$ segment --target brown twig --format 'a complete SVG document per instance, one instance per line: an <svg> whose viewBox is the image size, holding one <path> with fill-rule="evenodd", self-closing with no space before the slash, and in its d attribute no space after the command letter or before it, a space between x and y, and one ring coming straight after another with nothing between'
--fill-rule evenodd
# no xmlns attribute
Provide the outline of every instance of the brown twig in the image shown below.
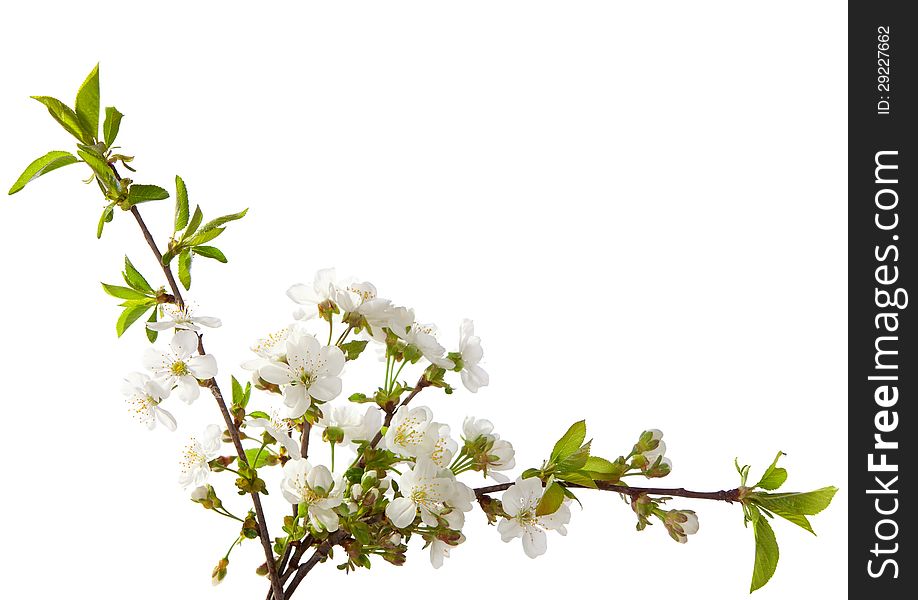
<svg viewBox="0 0 918 600"><path fill-rule="evenodd" d="M326 558L333 547L342 541L349 535L341 529L330 535L323 543L318 546L312 556L305 562L297 568L296 573L294 577L288 586L284 596L285 600L289 600L300 583L315 566Z"/></svg>
<svg viewBox="0 0 918 600"><path fill-rule="evenodd" d="M264 512L258 493L251 493L254 508L259 529L259 535L265 554L269 577L271 581L273 594L277 600L283 599L283 589L278 576ZM172 273L170 266L163 263L162 255L136 206L132 206L130 210L138 224L148 245L155 256L168 282L174 296L176 305L181 309L185 306L181 291ZM248 461L237 429L227 407L221 391L216 380L212 378L203 383L212 393L220 410L241 463L248 465ZM203 343L203 336L198 334L198 350L201 355L205 354ZM110 165L117 179L121 179L114 166Z"/></svg>
<svg viewBox="0 0 918 600"><path fill-rule="evenodd" d="M646 488L600 482L596 482L597 489L616 492L634 497L644 494L651 495L681 497L722 501L730 503L740 500L740 489L724 490L713 492L699 492L687 490L683 488ZM489 494L506 490L514 484L510 482L473 489L477 498ZM564 483L566 487L590 489L585 486Z"/></svg>

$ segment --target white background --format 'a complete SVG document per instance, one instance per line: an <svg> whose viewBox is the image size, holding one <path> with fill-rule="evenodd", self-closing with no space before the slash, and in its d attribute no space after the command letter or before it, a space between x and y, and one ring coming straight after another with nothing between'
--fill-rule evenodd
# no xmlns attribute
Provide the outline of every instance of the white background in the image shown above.
<svg viewBox="0 0 918 600"><path fill-rule="evenodd" d="M493 384L478 394L424 392L438 419L458 426L466 413L489 417L518 450L519 467L536 466L571 421L586 417L596 453L612 457L628 450L642 428L662 428L676 469L664 483L709 491L736 486L733 457L764 468L778 449L787 452L788 490L839 485L833 507L813 520L817 538L785 522L775 524L782 555L776 577L756 598L836 597L846 592L846 16L839 2L776 2L765 8L729 3L394 2L251 5L158 2L153 9L85 1L3 6L0 182L8 187L32 159L52 149L72 149L71 140L28 95L55 95L69 103L86 73L101 59L103 102L125 113L119 143L136 158L136 181L168 186L179 172L209 217L251 206L250 215L218 240L231 264L197 261L190 299L226 325L206 338L226 382L255 338L286 323L292 308L283 291L326 265L375 282L381 293L441 326L444 343L455 347L461 317L474 317ZM234 552L228 580L212 590L208 573L234 536L234 525L192 504L176 483L178 453L189 435L219 418L208 395L189 408L172 401L180 430L148 432L130 419L118 392L121 375L138 368L145 341L139 329L115 339L116 303L99 289L98 280L116 283L124 252L154 281L162 284L132 219L120 213L99 242L93 238L102 201L79 164L50 174L0 204L3 340L0 349L4 386L3 596L91 593L104 598L260 598L267 586L251 572L264 559L255 541ZM702 530L684 546L673 543L659 525L637 534L630 509L612 494L586 493L566 538L551 534L547 556L529 561L517 543L504 545L478 512L469 517L468 541L436 572L418 547L401 570L384 563L346 578L328 563L309 576L315 591L365 598L384 588L401 597L612 596L631 592L733 599L746 595L754 545L737 506L685 499L673 505L698 511ZM168 234L170 201L142 208L158 239ZM284 507L272 476L268 504L274 532ZM379 365L350 366L344 394L366 390L350 380ZM221 487L237 512L246 502Z"/></svg>

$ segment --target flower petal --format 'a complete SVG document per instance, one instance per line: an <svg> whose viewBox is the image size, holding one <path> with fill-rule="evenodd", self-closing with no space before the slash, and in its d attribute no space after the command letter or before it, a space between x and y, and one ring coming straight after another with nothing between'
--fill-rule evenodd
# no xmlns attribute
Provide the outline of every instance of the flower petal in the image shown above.
<svg viewBox="0 0 918 600"><path fill-rule="evenodd" d="M195 356L188 359L186 363L192 374L198 379L206 380L215 377L218 372L216 360L213 355L205 354L206 355Z"/></svg>
<svg viewBox="0 0 918 600"><path fill-rule="evenodd" d="M170 347L176 356L181 360L183 360L191 356L198 348L198 336L194 332L186 330L178 330L170 343Z"/></svg>
<svg viewBox="0 0 918 600"><path fill-rule="evenodd" d="M386 515L396 528L402 529L409 526L414 520L417 512L417 506L412 500L403 497L392 500L387 506L385 510Z"/></svg>

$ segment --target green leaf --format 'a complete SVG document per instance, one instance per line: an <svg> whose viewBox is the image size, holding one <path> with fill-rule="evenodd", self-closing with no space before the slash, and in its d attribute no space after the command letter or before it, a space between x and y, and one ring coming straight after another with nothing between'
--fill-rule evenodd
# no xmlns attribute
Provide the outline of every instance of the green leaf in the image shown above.
<svg viewBox="0 0 918 600"><path fill-rule="evenodd" d="M556 443L552 451L551 457L553 461L564 458L578 451L583 443L586 433L586 428L585 421L581 420L573 424L561 438Z"/></svg>
<svg viewBox="0 0 918 600"><path fill-rule="evenodd" d="M115 107L106 107L105 112L105 119L103 125L103 130L104 140L107 146L111 148L120 130L120 124L124 115L118 111Z"/></svg>
<svg viewBox="0 0 918 600"><path fill-rule="evenodd" d="M193 253L209 258L214 259L222 263L226 263L228 262L222 251L215 247L209 246L196 246L192 248Z"/></svg>
<svg viewBox="0 0 918 600"><path fill-rule="evenodd" d="M185 241L186 244L190 246L195 246L204 244L214 239L224 232L225 228L219 228L206 231L202 230Z"/></svg>
<svg viewBox="0 0 918 600"><path fill-rule="evenodd" d="M201 232L204 232L215 229L229 222L243 218L246 214L248 209L236 213L219 217L210 221L201 228Z"/></svg>
<svg viewBox="0 0 918 600"><path fill-rule="evenodd" d="M251 393L251 383L248 381L244 389L235 377L231 377L232 387L232 402L233 406L238 406L245 409L250 399Z"/></svg>
<svg viewBox="0 0 918 600"><path fill-rule="evenodd" d="M162 200L169 198L169 193L164 189L156 185L138 184L132 184L129 189L126 202L129 208L134 205L146 202Z"/></svg>
<svg viewBox="0 0 918 600"><path fill-rule="evenodd" d="M557 511L563 503L565 496L564 491L561 485L557 483L552 483L544 492L536 508L536 516L550 515Z"/></svg>
<svg viewBox="0 0 918 600"><path fill-rule="evenodd" d="M146 335L148 339L151 343L155 343L157 339L158 335L158 331L150 329L147 327L145 327ZM153 323L157 322L158 309L155 305L154 308L151 312L150 316L147 321L149 323Z"/></svg>
<svg viewBox="0 0 918 600"><path fill-rule="evenodd" d="M149 295L154 295L154 290L147 281L133 265L127 256L125 256L125 269L123 273L123 278L128 285L134 289Z"/></svg>
<svg viewBox="0 0 918 600"><path fill-rule="evenodd" d="M829 506L837 490L833 485L816 490L802 493L785 493L773 494L764 492L751 494L746 498L754 500L765 508L777 514L808 515L813 515L817 514Z"/></svg>
<svg viewBox="0 0 918 600"><path fill-rule="evenodd" d="M271 416L267 413L263 411L254 411L250 413L249 412L249 416L253 418L258 418L270 420Z"/></svg>
<svg viewBox="0 0 918 600"><path fill-rule="evenodd" d="M569 483L578 485L589 488L597 488L597 486L590 475L590 474L584 471L567 471L557 475L558 478Z"/></svg>
<svg viewBox="0 0 918 600"><path fill-rule="evenodd" d="M77 158L70 153L65 151L52 151L30 163L10 189L8 193L10 195L14 194L24 188L27 184L41 176L58 168L79 162Z"/></svg>
<svg viewBox="0 0 918 600"><path fill-rule="evenodd" d="M259 448L252 448L244 450L250 466L256 469L266 465L269 459L271 453L266 450L262 450L259 456ZM258 459L256 462L256 455Z"/></svg>
<svg viewBox="0 0 918 600"><path fill-rule="evenodd" d="M777 466L777 462L784 453L779 451L776 456L772 464L767 468L759 482L753 487L771 490L778 489L787 480L787 473L786 469Z"/></svg>
<svg viewBox="0 0 918 600"><path fill-rule="evenodd" d="M141 292L131 288L101 283L102 286L105 292L112 296L120 299L131 300L148 299L147 295Z"/></svg>
<svg viewBox="0 0 918 600"><path fill-rule="evenodd" d="M587 442L576 451L557 463L557 468L560 472L581 470L585 468L586 462L589 456L591 442Z"/></svg>
<svg viewBox="0 0 918 600"><path fill-rule="evenodd" d="M348 361L357 359L367 346L369 340L356 340L339 345L340 349L345 353L346 359Z"/></svg>
<svg viewBox="0 0 918 600"><path fill-rule="evenodd" d="M99 83L99 65L97 64L87 77L79 89L75 102L75 111L77 115L84 127L91 135L94 141L98 136L99 124L100 98Z"/></svg>
<svg viewBox="0 0 918 600"><path fill-rule="evenodd" d="M104 159L100 158L97 154L83 150L78 150L77 153L80 157L92 170L95 175L105 184L108 189L116 190L120 190L120 185L115 178L111 169Z"/></svg>
<svg viewBox="0 0 918 600"><path fill-rule="evenodd" d="M199 206L196 206L189 223L181 239L184 240L196 232L203 219L203 214Z"/></svg>
<svg viewBox="0 0 918 600"><path fill-rule="evenodd" d="M93 144L94 140L77 115L72 109L55 98L46 96L32 96L32 98L44 105L53 118L69 133L82 142L86 144Z"/></svg>
<svg viewBox="0 0 918 600"><path fill-rule="evenodd" d="M190 274L192 258L190 249L186 248L179 253L178 272L179 279L186 290L190 289L191 281L191 272Z"/></svg>
<svg viewBox="0 0 918 600"><path fill-rule="evenodd" d="M187 188L182 178L177 174L175 178L176 194L176 201L174 227L174 231L177 232L184 228L188 224L189 216L189 209Z"/></svg>
<svg viewBox="0 0 918 600"><path fill-rule="evenodd" d="M119 338L135 321L136 321L145 313L149 310L149 305L144 305L140 306L129 306L122 312L117 321L116 326L116 331Z"/></svg>
<svg viewBox="0 0 918 600"><path fill-rule="evenodd" d="M169 266L175 255L175 249L171 250L167 250L164 254L163 252L161 263L165 266Z"/></svg>
<svg viewBox="0 0 918 600"><path fill-rule="evenodd" d="M113 203L108 205L104 208L99 220L97 227L97 239L101 238L101 237L105 223L111 222L113 218L113 211L115 204Z"/></svg>
<svg viewBox="0 0 918 600"><path fill-rule="evenodd" d="M589 456L581 470L585 472L595 481L618 481L628 469L627 464L612 462L604 458L593 456Z"/></svg>
<svg viewBox="0 0 918 600"><path fill-rule="evenodd" d="M774 574L779 560L779 548L772 528L764 516L759 515L753 519L753 526L755 541L755 560L750 593L764 586Z"/></svg>

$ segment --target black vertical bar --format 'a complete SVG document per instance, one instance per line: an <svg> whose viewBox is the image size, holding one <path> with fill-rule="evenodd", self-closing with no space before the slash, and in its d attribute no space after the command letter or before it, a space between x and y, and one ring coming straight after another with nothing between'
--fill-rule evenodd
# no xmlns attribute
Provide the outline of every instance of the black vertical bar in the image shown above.
<svg viewBox="0 0 918 600"><path fill-rule="evenodd" d="M918 21L905 15L910 3L860 0L849 4L849 171L849 487L849 588L859 596L895 599L915 596L915 509L909 505L913 498L902 489L916 484L911 463L916 453L915 403L918 399L918 364L915 359L916 331L908 294L916 280L916 189L914 110L918 110L914 81L918 74L914 50Z"/></svg>

